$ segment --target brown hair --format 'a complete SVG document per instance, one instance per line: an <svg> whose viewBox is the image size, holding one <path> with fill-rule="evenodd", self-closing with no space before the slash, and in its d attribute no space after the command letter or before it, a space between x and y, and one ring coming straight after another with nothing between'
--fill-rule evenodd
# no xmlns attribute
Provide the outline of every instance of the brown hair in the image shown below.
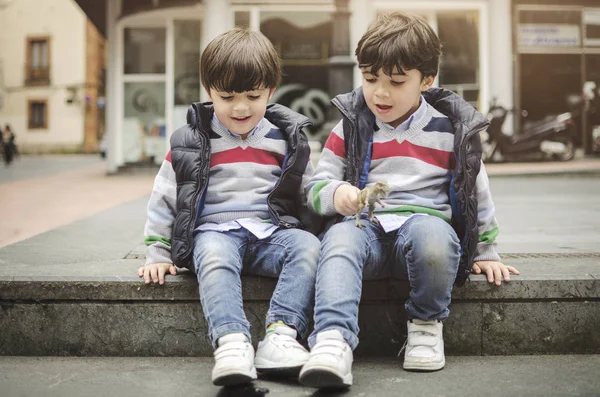
<svg viewBox="0 0 600 397"><path fill-rule="evenodd" d="M372 73L376 74L380 68L386 75L391 75L395 66L400 74L405 70L418 69L424 77L437 75L441 53L441 44L439 38L430 26L421 17L401 12L394 12L379 15L370 25L359 41L355 53L358 59L359 67L364 68L370 67Z"/></svg>
<svg viewBox="0 0 600 397"><path fill-rule="evenodd" d="M280 84L282 73L280 59L272 43L262 33L246 29L236 28L218 36L209 43L202 53L200 60L200 71L202 84L207 91L211 89L226 92L242 92L254 90L262 86L266 88L275 88Z"/></svg>

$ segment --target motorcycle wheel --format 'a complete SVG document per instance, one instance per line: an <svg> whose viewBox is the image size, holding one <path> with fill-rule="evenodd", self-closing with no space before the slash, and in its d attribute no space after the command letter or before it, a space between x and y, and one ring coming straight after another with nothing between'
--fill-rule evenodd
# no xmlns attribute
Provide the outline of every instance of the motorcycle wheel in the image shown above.
<svg viewBox="0 0 600 397"><path fill-rule="evenodd" d="M572 137L564 135L557 138L556 140L564 144L566 148L564 152L560 154L554 154L554 158L559 161L569 161L573 159L575 155L575 144Z"/></svg>

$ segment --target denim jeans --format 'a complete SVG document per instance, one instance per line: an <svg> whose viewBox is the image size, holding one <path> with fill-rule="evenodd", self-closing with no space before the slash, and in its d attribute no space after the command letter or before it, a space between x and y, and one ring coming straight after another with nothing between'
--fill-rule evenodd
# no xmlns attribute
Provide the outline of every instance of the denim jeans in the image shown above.
<svg viewBox="0 0 600 397"><path fill-rule="evenodd" d="M296 229L278 229L270 237L260 240L244 228L224 232L212 231L199 232L194 239L194 266L199 285L199 293L204 315L208 323L209 335L214 348L218 339L225 334L237 332L245 334L250 341L250 324L243 311L242 289L240 277L242 273L279 278L271 299L265 325L280 321L295 328L301 337L306 337L310 315L314 302L314 289L316 272L320 248L320 242L315 236L305 231Z"/></svg>
<svg viewBox="0 0 600 397"><path fill-rule="evenodd" d="M333 329L339 330L353 350L358 344L358 314L362 288L362 281L389 277L408 278L410 285L409 299L405 305L409 319L417 318L424 320L444 320L448 315L452 289L458 268L460 248L458 237L452 227L446 221L434 216L413 215L397 230L387 233L377 224L362 220L363 228L356 228L354 219L336 224L328 230L323 239L317 272L315 310L314 316L315 328L308 341L311 348L316 342L317 333Z"/></svg>

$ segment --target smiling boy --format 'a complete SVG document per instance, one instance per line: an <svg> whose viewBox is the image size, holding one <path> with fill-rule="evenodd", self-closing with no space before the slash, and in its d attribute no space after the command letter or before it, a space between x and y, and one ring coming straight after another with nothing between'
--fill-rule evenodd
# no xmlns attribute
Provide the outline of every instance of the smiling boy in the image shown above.
<svg viewBox="0 0 600 397"><path fill-rule="evenodd" d="M213 103L194 103L187 112L187 124L173 133L168 154L157 175L148 206L148 218L145 228L147 251L146 265L138 270L146 283L164 283L165 273L176 274L176 267L187 267L197 275L200 298L214 352L213 384L227 386L248 383L257 377L257 371L297 374L308 357L308 351L297 341L308 334L309 315L314 301L314 284L320 244L315 236L303 230L300 215L305 204L304 185L312 173L309 144L302 129L311 124L307 118L279 105L266 105L281 79L280 61L273 46L263 34L245 29L234 29L215 38L202 53L200 64L202 83ZM241 272L279 278L266 317L266 336L258 345L256 357L251 343L250 324L243 311Z"/></svg>
<svg viewBox="0 0 600 397"><path fill-rule="evenodd" d="M314 321L315 328L309 339L310 357L300 373L301 384L321 388L350 386L353 381L351 370L354 350L358 343L358 312L363 280L391 277L409 278L409 298L406 304L408 333L403 365L406 370L435 371L445 366L442 321L448 317L453 283L463 284L470 271L487 273L488 281L500 285L518 270L501 263L495 249L495 238L498 232L487 176L481 160L479 132L487 127L486 118L451 91L431 88L437 74L441 48L440 42L434 31L419 17L397 12L378 16L359 41L356 52L363 79L362 87L331 101L342 113L342 119L329 136L312 179L307 186L309 207L321 216L333 217L323 239L317 275ZM356 227L354 218L360 189L385 181L391 190L375 210L376 223L361 219L362 228Z"/></svg>

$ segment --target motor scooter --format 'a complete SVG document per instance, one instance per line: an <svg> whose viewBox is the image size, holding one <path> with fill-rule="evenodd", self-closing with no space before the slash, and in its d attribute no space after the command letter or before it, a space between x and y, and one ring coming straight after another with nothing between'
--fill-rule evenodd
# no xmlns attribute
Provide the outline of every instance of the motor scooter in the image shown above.
<svg viewBox="0 0 600 397"><path fill-rule="evenodd" d="M538 121L529 123L520 131L513 135L504 134L502 128L510 111L493 100L487 115L490 125L482 137L482 146L483 150L482 157L484 161L547 161L552 160L567 161L573 159L575 152L575 143L573 138L575 129L570 112L557 115L550 116Z"/></svg>

